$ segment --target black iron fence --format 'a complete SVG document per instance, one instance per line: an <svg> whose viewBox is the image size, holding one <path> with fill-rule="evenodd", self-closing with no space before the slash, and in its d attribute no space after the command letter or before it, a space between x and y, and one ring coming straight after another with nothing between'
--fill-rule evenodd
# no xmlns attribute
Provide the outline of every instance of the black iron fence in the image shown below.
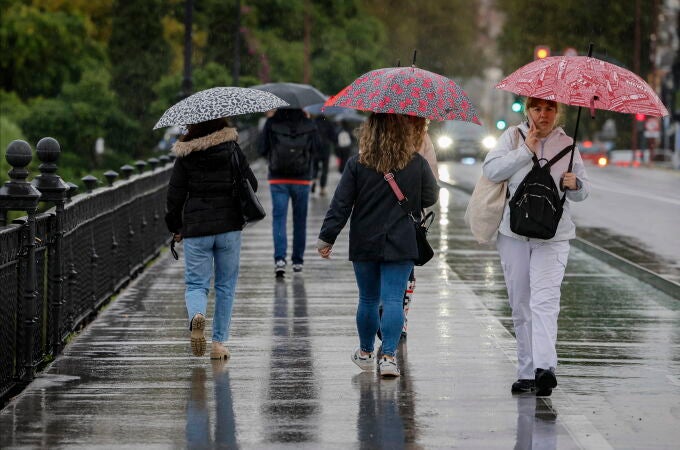
<svg viewBox="0 0 680 450"><path fill-rule="evenodd" d="M33 157L29 143L14 140L8 147L5 157L12 168L9 172L10 179L0 190L0 405L34 378L35 372L61 352L68 336L93 318L101 306L141 272L169 241L169 234L163 221L166 190L172 167L172 156L163 156L121 167L122 179L113 171L105 172L107 187L96 188L99 181L91 176L83 177L86 193L75 195L76 185L64 182L56 173L60 150L58 142L51 138L44 138L36 145L40 174L30 182L27 167ZM254 155L254 130L240 131L240 143L250 160ZM26 216L7 223L7 211L24 211ZM52 207L44 213L37 213L40 202Z"/></svg>

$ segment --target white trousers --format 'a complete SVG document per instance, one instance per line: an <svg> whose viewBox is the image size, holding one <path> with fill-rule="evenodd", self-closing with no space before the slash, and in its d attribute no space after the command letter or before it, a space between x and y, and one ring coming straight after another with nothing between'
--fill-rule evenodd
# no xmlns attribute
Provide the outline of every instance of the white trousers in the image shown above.
<svg viewBox="0 0 680 450"><path fill-rule="evenodd" d="M509 237L499 233L497 239L497 248L499 252L507 289L517 343L518 379L534 379L534 371L538 368L546 369L557 366L556 342L557 336L557 322L560 306L560 288L565 272L570 246L568 241L551 242L532 240L526 241Z"/></svg>

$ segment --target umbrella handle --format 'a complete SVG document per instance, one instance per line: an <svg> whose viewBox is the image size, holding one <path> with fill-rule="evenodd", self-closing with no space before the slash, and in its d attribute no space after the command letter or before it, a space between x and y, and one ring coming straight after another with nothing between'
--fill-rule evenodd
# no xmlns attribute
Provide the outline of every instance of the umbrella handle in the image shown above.
<svg viewBox="0 0 680 450"><path fill-rule="evenodd" d="M591 118L594 119L595 117L595 111L594 102L600 98L597 96L593 96L590 101L590 108L589 106Z"/></svg>

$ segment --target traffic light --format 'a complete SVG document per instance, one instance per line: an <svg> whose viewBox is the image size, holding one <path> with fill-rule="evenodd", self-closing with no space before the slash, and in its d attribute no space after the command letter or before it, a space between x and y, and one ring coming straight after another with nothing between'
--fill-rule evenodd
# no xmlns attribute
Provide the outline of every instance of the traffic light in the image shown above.
<svg viewBox="0 0 680 450"><path fill-rule="evenodd" d="M641 122L645 121L646 116L645 115L645 114L640 113L636 113L635 115L635 119L637 122Z"/></svg>
<svg viewBox="0 0 680 450"><path fill-rule="evenodd" d="M545 45L537 45L534 50L534 60L541 59L543 59L550 56L550 47Z"/></svg>
<svg viewBox="0 0 680 450"><path fill-rule="evenodd" d="M505 120L501 119L496 122L496 128L500 130L504 130L507 126L507 122Z"/></svg>
<svg viewBox="0 0 680 450"><path fill-rule="evenodd" d="M522 101L518 98L516 98L512 104L511 106L511 110L516 113L518 113L522 112L524 106L523 105Z"/></svg>

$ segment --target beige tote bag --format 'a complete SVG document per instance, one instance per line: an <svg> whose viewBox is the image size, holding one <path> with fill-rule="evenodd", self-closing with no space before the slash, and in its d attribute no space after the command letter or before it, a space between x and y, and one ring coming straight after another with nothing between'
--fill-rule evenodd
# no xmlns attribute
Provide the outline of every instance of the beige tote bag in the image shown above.
<svg viewBox="0 0 680 450"><path fill-rule="evenodd" d="M492 182L482 174L475 186L466 210L464 218L477 242L483 244L490 242L495 235L501 222L505 205L507 188L507 181L496 183Z"/></svg>
<svg viewBox="0 0 680 450"><path fill-rule="evenodd" d="M506 201L507 185L507 180L500 183L495 183L491 181L482 174L475 186L465 213L464 219L478 243L483 244L490 242L494 237L498 229L503 216ZM518 143L519 135L516 128L517 143Z"/></svg>

